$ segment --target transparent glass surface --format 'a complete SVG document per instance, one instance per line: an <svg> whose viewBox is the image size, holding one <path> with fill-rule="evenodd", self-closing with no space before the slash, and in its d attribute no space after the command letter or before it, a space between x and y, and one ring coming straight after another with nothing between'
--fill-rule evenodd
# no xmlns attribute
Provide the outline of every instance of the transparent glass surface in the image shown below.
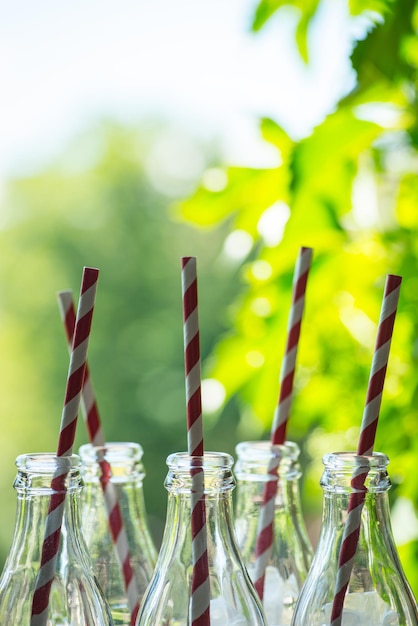
<svg viewBox="0 0 418 626"><path fill-rule="evenodd" d="M128 597L128 590L140 602L149 583L155 566L157 555L148 527L143 491L144 469L142 461L143 449L137 442L110 442L104 447L95 447L89 444L83 445L79 451L82 463L82 473L84 488L81 499L82 515L82 529L88 548L94 571L110 606L115 625L128 626L131 622L131 615ZM115 512L112 506L117 499L124 530L118 536L118 545L124 542L128 551L133 574L132 581L127 590L120 563L124 563L124 550L116 550L109 524L109 510ZM103 460L110 470L107 491L111 488L110 500L112 504L110 508L105 500L102 472Z"/></svg>
<svg viewBox="0 0 418 626"><path fill-rule="evenodd" d="M292 622L292 626L329 626L334 595L340 549L350 496L353 491L351 483L354 472L368 474L365 483L366 491L361 518L360 533L342 615L342 626L416 626L418 622L418 612L417 605L402 569L392 534L388 498L388 491L391 485L387 471L388 459L383 453L375 453L371 456L358 456L353 453L333 453L325 456L323 460L325 468L321 480L321 485L324 491L322 524L320 537L311 568L299 597Z"/></svg>
<svg viewBox="0 0 418 626"><path fill-rule="evenodd" d="M165 486L168 491L168 501L166 523L162 544L153 578L144 598L136 626L191 626L190 606L192 571L191 510L191 469L198 463L204 470L206 514L207 542L210 588L210 626L224 626L228 625L245 626L266 624L261 605L242 562L235 538L231 494L235 484L231 469L233 460L228 454L208 452L202 457L191 457L184 453L171 454L167 459L168 471Z"/></svg>
<svg viewBox="0 0 418 626"><path fill-rule="evenodd" d="M11 547L0 580L0 626L29 626L31 622L32 601L36 578L39 571L46 522L51 496L59 492L51 488L52 478L58 474L65 475L61 488L65 493L58 554L49 597L48 616L42 623L48 626L112 626L113 622L103 594L93 574L86 546L80 531L79 500L82 487L78 456L60 457L48 453L21 455L16 460L17 474L14 484L17 495L17 510L15 528Z"/></svg>
<svg viewBox="0 0 418 626"><path fill-rule="evenodd" d="M238 543L244 562L252 580L255 572L256 549L261 510L266 482L273 480L268 468L273 464L278 467L276 478L277 487L274 502L273 527L273 541L265 572L263 605L269 626L289 626L300 590L307 575L312 558L312 549L308 539L301 508L299 485L301 474L298 458L299 448L296 443L288 442L283 445L272 445L269 441L240 442L236 447L237 459L234 469L237 482L236 513L235 525Z"/></svg>

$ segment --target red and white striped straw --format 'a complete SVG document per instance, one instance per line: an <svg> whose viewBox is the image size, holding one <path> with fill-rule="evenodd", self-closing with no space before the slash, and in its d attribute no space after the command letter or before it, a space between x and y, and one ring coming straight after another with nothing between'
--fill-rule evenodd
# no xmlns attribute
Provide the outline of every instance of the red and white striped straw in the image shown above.
<svg viewBox="0 0 418 626"><path fill-rule="evenodd" d="M186 389L186 400L188 451L189 456L203 457L204 453L201 396L200 349L198 314L197 281L196 262L195 257L182 257L182 292L183 314L184 350ZM193 566L191 600L191 626L210 626L210 592L207 541L206 511L204 491L204 474L201 460L196 460L197 465L192 470L191 522L192 542L192 562Z"/></svg>
<svg viewBox="0 0 418 626"><path fill-rule="evenodd" d="M286 437L286 432L293 395L293 386L295 371L297 353L301 329L302 318L304 310L307 281L312 260L312 248L306 247L301 247L294 271L292 301L288 322L286 347L280 375L280 390L278 403L275 411L271 433L271 443L275 445L280 444L284 444Z"/></svg>
<svg viewBox="0 0 418 626"><path fill-rule="evenodd" d="M66 457L72 455L79 406L85 370L88 345L90 334L99 270L87 267L83 271L79 303L66 387L57 451L57 457ZM67 471L54 474L51 486L52 491L47 518L42 549L40 568L35 583L31 614L31 626L46 626L48 618L48 610L50 591L55 571L60 538L65 496L65 480Z"/></svg>
<svg viewBox="0 0 418 626"><path fill-rule="evenodd" d="M115 487L111 480L112 469L107 460L103 458L98 461L101 469L101 482L111 538L114 545L116 558L119 564L125 587L131 618L131 625L134 626L139 607L139 591L132 564L126 532ZM106 444L103 432L97 403L91 382L89 369L86 362L86 367L81 397L81 408L90 441L93 446L104 448ZM68 347L71 351L76 319L76 317L72 293L69 289L58 293L59 308L66 335Z"/></svg>
<svg viewBox="0 0 418 626"><path fill-rule="evenodd" d="M312 249L307 247L301 247L294 271L292 301L288 322L286 347L280 375L280 390L278 402L274 416L271 433L271 441L272 445L284 444L293 394L293 386L297 353L300 335L302 318L304 310L307 280L312 260ZM278 466L280 461L279 456L273 455L268 468L268 472L272 479L266 482L258 523L256 549L253 578L253 582L260 599L263 600L264 590L265 571L271 556L274 539L274 514L277 485Z"/></svg>
<svg viewBox="0 0 418 626"><path fill-rule="evenodd" d="M80 402L88 433L89 438L92 445L102 447L106 444L102 428L97 404L91 382L88 364L86 363L85 373ZM76 315L71 289L57 293L59 309L66 334L67 343L70 353L72 345L76 320Z"/></svg>
<svg viewBox="0 0 418 626"><path fill-rule="evenodd" d="M357 455L372 456L373 451L389 355L402 278L395 275L387 275L379 322L378 331L372 363L361 427ZM367 475L362 468L353 475L351 483L354 490L350 495L348 510L339 555L337 576L331 616L331 626L341 626L344 602L354 562L360 532L362 511L367 489L364 485Z"/></svg>

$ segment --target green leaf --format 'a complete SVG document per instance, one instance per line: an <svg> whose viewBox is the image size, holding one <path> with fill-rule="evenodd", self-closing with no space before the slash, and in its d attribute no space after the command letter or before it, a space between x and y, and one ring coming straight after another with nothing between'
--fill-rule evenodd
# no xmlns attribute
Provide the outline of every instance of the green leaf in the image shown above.
<svg viewBox="0 0 418 626"><path fill-rule="evenodd" d="M281 157L283 161L288 158L295 144L294 142L282 127L277 122L270 118L262 118L260 122L260 128L262 137L267 141L278 148Z"/></svg>
<svg viewBox="0 0 418 626"><path fill-rule="evenodd" d="M368 89L370 85L385 79L393 84L403 80L411 79L413 75L413 70L402 56L402 45L405 38L415 35L412 22L416 4L415 0L402 0L402 2L395 2L391 4L391 11L387 15L384 23L375 27L371 33L362 41L358 42L353 51L351 58L353 65L358 77L358 90Z"/></svg>
<svg viewBox="0 0 418 626"><path fill-rule="evenodd" d="M351 186L357 170L359 156L373 145L374 141L382 134L383 130L379 125L368 121L357 119L350 110L341 110L330 116L319 126L315 129L312 135L304 140L295 148L293 165L294 177L293 182L294 204L303 203L305 212L313 212L309 206L321 205L323 211L330 211L339 216L349 211L351 207Z"/></svg>
<svg viewBox="0 0 418 626"><path fill-rule="evenodd" d="M300 2L301 8L300 18L298 22L295 35L295 39L299 53L303 61L307 64L309 60L308 43L309 26L317 11L320 0L308 0L305 2Z"/></svg>
<svg viewBox="0 0 418 626"><path fill-rule="evenodd" d="M286 4L292 4L282 0L261 0L259 4L257 5L253 19L252 28L253 32L259 31L277 10Z"/></svg>
<svg viewBox="0 0 418 626"><path fill-rule="evenodd" d="M297 24L295 36L295 41L300 55L304 62L308 63L308 33L310 24L316 13L321 0L261 0L256 8L253 20L252 27L253 32L259 32L268 20L282 7L290 7L297 10Z"/></svg>
<svg viewBox="0 0 418 626"><path fill-rule="evenodd" d="M374 15L382 18L386 15L391 8L395 0L349 0L348 4L350 13L353 16L358 16L364 14L369 14L372 19Z"/></svg>
<svg viewBox="0 0 418 626"><path fill-rule="evenodd" d="M397 208L397 217L400 225L404 228L415 230L418 230L418 182L416 174L409 173L402 177L399 186Z"/></svg>
<svg viewBox="0 0 418 626"><path fill-rule="evenodd" d="M256 224L261 213L279 199L286 202L288 198L287 192L289 181L287 169L283 167L263 169L232 167L227 170L228 183L224 190L217 192L210 191L200 186L192 197L173 208L176 215L201 227L208 227L216 225L228 218L234 218L234 226L247 230L252 234L256 235Z"/></svg>

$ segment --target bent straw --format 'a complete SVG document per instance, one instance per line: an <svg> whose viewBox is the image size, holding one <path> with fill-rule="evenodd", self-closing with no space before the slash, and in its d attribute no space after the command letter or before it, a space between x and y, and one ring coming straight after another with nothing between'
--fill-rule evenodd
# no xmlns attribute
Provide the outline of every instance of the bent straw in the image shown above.
<svg viewBox="0 0 418 626"><path fill-rule="evenodd" d="M201 396L200 350L198 316L196 261L195 257L182 257L182 294L183 316L184 350L186 389L188 454L192 456L203 457L204 453ZM199 459L195 459L199 465L191 469L192 485L191 510L192 554L193 571L192 576L191 609L191 626L210 626L210 590L207 545L206 511L204 489L204 472Z"/></svg>
<svg viewBox="0 0 418 626"><path fill-rule="evenodd" d="M124 583L131 619L131 626L135 626L135 621L139 608L139 591L133 569L125 527L119 505L118 496L114 485L111 481L111 465L102 457L98 462L101 470L101 482L111 538L114 546L116 558L118 562ZM97 403L91 382L89 369L87 362L81 396L81 408L91 444L97 447L104 448L106 444L103 432ZM68 347L71 350L76 318L72 293L69 289L58 293L58 300L59 308L66 335Z"/></svg>
<svg viewBox="0 0 418 626"><path fill-rule="evenodd" d="M391 342L402 278L395 275L387 275L378 328L378 331L372 363L361 427L357 455L369 456L373 454L374 445ZM348 510L339 555L337 577L331 616L331 626L341 626L344 602L352 570L360 532L362 510L367 490L364 485L367 475L364 471L360 473L354 473L351 484L354 491L350 494Z"/></svg>
<svg viewBox="0 0 418 626"><path fill-rule="evenodd" d="M87 351L90 334L99 271L93 268L85 267L83 271L82 281L73 342L67 379L63 409L58 442L57 457L72 456L81 392L85 371ZM50 500L42 549L40 568L35 583L35 588L32 601L31 619L30 626L46 626L48 618L48 609L50 592L55 571L60 539L65 496L65 480L67 472L55 472L51 485L52 494Z"/></svg>
<svg viewBox="0 0 418 626"><path fill-rule="evenodd" d="M274 416L271 433L271 441L272 445L284 444L293 394L293 385L298 347L305 301L306 286L312 259L312 249L307 247L301 247L294 271L292 302L289 314L286 347L280 375L280 393ZM263 599L264 591L265 571L271 555L274 541L273 533L275 500L277 491L277 477L280 458L275 455L271 460L268 467L268 474L272 477L265 484L257 531L256 551L254 567L253 582L260 599Z"/></svg>

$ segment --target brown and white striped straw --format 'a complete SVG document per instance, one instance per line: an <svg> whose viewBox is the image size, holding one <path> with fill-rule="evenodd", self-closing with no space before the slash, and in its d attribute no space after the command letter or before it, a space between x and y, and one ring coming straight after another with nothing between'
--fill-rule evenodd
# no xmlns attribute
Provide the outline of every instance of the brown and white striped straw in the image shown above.
<svg viewBox="0 0 418 626"><path fill-rule="evenodd" d="M139 591L132 564L128 541L116 490L111 480L112 471L110 465L105 458L101 458L99 462L101 473L101 481L110 534L114 546L116 558L120 568L124 584L131 616L131 626L134 626L139 607ZM87 363L81 397L81 408L91 445L101 448L105 448L105 440L97 403L90 377L88 365ZM75 326L76 317L72 293L69 289L58 293L59 308L66 335L68 347L71 350Z"/></svg>
<svg viewBox="0 0 418 626"><path fill-rule="evenodd" d="M57 457L72 456L81 392L85 371L88 345L90 334L99 271L94 268L84 267L81 288L68 374L58 442ZM48 618L49 597L55 571L60 539L65 496L65 481L67 472L54 474L51 486L52 493L46 523L39 571L35 581L35 587L32 601L31 618L30 626L46 626Z"/></svg>
<svg viewBox="0 0 418 626"><path fill-rule="evenodd" d="M299 253L294 272L292 300L288 322L286 347L280 375L280 388L279 397L274 416L271 433L271 441L272 445L284 444L293 395L293 386L297 353L301 329L302 318L304 310L307 281L312 259L312 249L307 247L301 247ZM272 479L266 482L264 490L258 525L253 580L254 585L261 600L263 599L264 589L265 571L271 556L274 540L274 514L277 483L278 467L280 459L278 455L273 455L267 470Z"/></svg>
<svg viewBox="0 0 418 626"><path fill-rule="evenodd" d="M202 465L204 452L201 395L200 346L198 316L198 303L196 261L195 257L182 257L182 293L183 315L184 351L186 387L186 401L188 454L193 457L191 474L192 480L191 512L192 558L191 622L191 626L210 626L210 592L207 541L206 511L204 489L204 473Z"/></svg>
<svg viewBox="0 0 418 626"><path fill-rule="evenodd" d="M362 421L357 454L363 456L369 456L373 454L374 445L390 349L402 278L395 275L387 275L378 328L378 332L375 346ZM367 476L363 469L354 474L351 482L353 491L350 495L347 518L345 523L339 555L337 577L331 616L331 626L341 626L344 602L352 571L360 533L362 511L367 490L364 484Z"/></svg>

